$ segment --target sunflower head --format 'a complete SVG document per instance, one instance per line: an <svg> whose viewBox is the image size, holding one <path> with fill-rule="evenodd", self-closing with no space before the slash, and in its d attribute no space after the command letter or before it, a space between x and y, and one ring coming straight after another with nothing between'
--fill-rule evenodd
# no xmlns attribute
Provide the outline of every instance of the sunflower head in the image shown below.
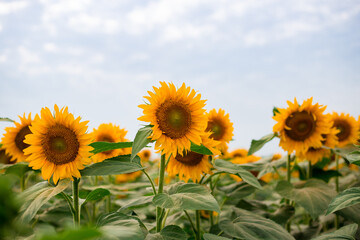
<svg viewBox="0 0 360 240"><path fill-rule="evenodd" d="M116 175L116 176L115 182L118 184L126 182L130 182L134 181L142 175L142 171L137 171L135 172L122 174Z"/></svg>
<svg viewBox="0 0 360 240"><path fill-rule="evenodd" d="M282 158L282 154L280 153L275 153L272 157L272 159L270 160L274 161Z"/></svg>
<svg viewBox="0 0 360 240"><path fill-rule="evenodd" d="M142 121L148 122L153 125L151 139L156 141L155 146L155 150L160 151L168 158L171 153L174 157L178 154L182 155L186 151L190 150L191 142L198 145L202 144L200 134L206 129L206 119L204 107L205 105L205 100L200 100L201 95L192 90L184 84L178 89L171 83L160 82L161 88L153 87L154 92L148 91L149 95L144 97L150 103L139 105L139 107L143 109L143 116L137 118Z"/></svg>
<svg viewBox="0 0 360 240"><path fill-rule="evenodd" d="M139 154L138 154L142 162L148 162L151 156L151 151L147 149L142 150Z"/></svg>
<svg viewBox="0 0 360 240"><path fill-rule="evenodd" d="M11 156L7 154L4 148L2 147L0 147L0 163L5 164L11 164L15 162L11 162Z"/></svg>
<svg viewBox="0 0 360 240"><path fill-rule="evenodd" d="M225 114L224 110L220 108L217 112L216 109L212 109L207 115L208 119L208 122L206 131L208 131L212 132L211 136L209 136L215 140L220 141L222 145L222 149L226 145L232 140L234 128L233 127L233 123L230 121L229 114Z"/></svg>
<svg viewBox="0 0 360 240"><path fill-rule="evenodd" d="M169 176L174 176L178 174L179 178L187 183L191 178L195 182L199 182L203 173L211 173L211 164L209 161L209 155L205 155L191 151L187 151L182 154L178 154L174 156L171 156L168 164L166 170ZM206 147L215 155L221 154L217 147L220 145L220 142L210 138L211 132L206 132L201 135L202 140L202 144Z"/></svg>
<svg viewBox="0 0 360 240"><path fill-rule="evenodd" d="M280 141L279 145L286 151L292 153L293 151L300 152L306 151L308 148L312 147L317 148L322 146L322 142L324 139L322 136L329 133L331 125L327 118L323 113L327 106L322 106L318 104L312 104L312 98L305 100L302 105L299 105L295 97L294 103L287 101L289 107L285 109L278 108L278 111L273 118L277 123L273 126L273 131L280 134Z"/></svg>
<svg viewBox="0 0 360 240"><path fill-rule="evenodd" d="M24 142L25 136L31 133L30 128L29 128L32 123L31 114L30 112L27 118L25 114L25 112L23 116L19 116L20 120L20 122L14 122L15 126L16 127L9 127L5 128L5 133L2 139L3 147L8 155L11 157L11 161L22 162L26 160L26 157L24 153L24 149L28 147L29 145L25 143Z"/></svg>
<svg viewBox="0 0 360 240"><path fill-rule="evenodd" d="M94 142L126 142L129 140L125 138L127 131L124 129L122 129L117 125L110 123L107 124L103 123L96 129L93 129L93 131L91 134L91 138L92 138ZM131 148L125 148L121 149L117 149L111 150L104 152L99 153L93 156L92 157L93 162L101 162L106 159L120 155L128 154L131 153Z"/></svg>
<svg viewBox="0 0 360 240"><path fill-rule="evenodd" d="M34 121L30 127L31 134L26 135L24 142L30 146L23 151L28 156L29 166L35 169L41 169L42 177L46 180L50 180L52 175L54 183L57 183L59 179L63 179L68 178L73 179L73 177L80 178L81 176L79 170L84 168L84 164L90 163L89 157L92 147L88 146L91 142L91 137L86 133L88 120L81 122L80 116L75 119L73 114L69 113L67 107L60 110L56 104L54 107L55 111L53 115L48 107L41 110L41 116L36 116Z"/></svg>
<svg viewBox="0 0 360 240"><path fill-rule="evenodd" d="M358 139L359 139L359 125L355 118L351 116L348 114L345 115L344 113L339 114L335 112L331 115L331 116L333 123L333 127L334 127L340 131L336 134L336 135L338 139L338 147L343 147L349 144L356 144Z"/></svg>

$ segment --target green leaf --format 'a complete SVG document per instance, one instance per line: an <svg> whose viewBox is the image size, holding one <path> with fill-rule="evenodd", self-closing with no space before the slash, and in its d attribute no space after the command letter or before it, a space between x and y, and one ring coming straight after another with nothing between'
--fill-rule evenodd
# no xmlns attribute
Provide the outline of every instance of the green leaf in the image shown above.
<svg viewBox="0 0 360 240"><path fill-rule="evenodd" d="M0 121L13 122L15 121L9 118L0 117Z"/></svg>
<svg viewBox="0 0 360 240"><path fill-rule="evenodd" d="M231 239L224 237L223 237L216 235L208 233L205 233L203 236L204 240L231 240Z"/></svg>
<svg viewBox="0 0 360 240"><path fill-rule="evenodd" d="M139 207L149 205L147 204L151 203L154 196L143 196L138 198L132 199L128 202L123 205L122 206L118 211L119 212L126 209L130 209Z"/></svg>
<svg viewBox="0 0 360 240"><path fill-rule="evenodd" d="M152 134L152 125L149 125L139 129L137 133L133 142L131 157L131 160L133 160L138 153L148 144L151 142L151 138L148 137Z"/></svg>
<svg viewBox="0 0 360 240"><path fill-rule="evenodd" d="M197 153L204 155L213 155L213 154L208 148L203 145L199 145L201 146L195 144L191 142L191 146L190 150Z"/></svg>
<svg viewBox="0 0 360 240"><path fill-rule="evenodd" d="M273 115L274 117L277 113L281 113L280 112L277 107L273 107L272 113L273 111Z"/></svg>
<svg viewBox="0 0 360 240"><path fill-rule="evenodd" d="M345 226L331 233L322 234L322 235L311 240L327 240L331 239L348 240L355 240L355 236L358 226L357 224L352 224Z"/></svg>
<svg viewBox="0 0 360 240"><path fill-rule="evenodd" d="M273 213L270 214L269 218L275 222L281 225L285 225L291 217L295 214L295 210L293 206L288 205L284 205L279 208Z"/></svg>
<svg viewBox="0 0 360 240"><path fill-rule="evenodd" d="M138 218L132 216L128 216L122 213L117 212L113 212L105 215L102 215L99 219L97 225L105 237L105 239L121 239L126 240L130 239L135 240L143 240L145 236L144 235L142 228L145 228Z"/></svg>
<svg viewBox="0 0 360 240"><path fill-rule="evenodd" d="M253 174L246 170L238 164L231 163L231 162L220 159L216 159L214 162L214 166L217 170L222 171L233 174L238 174L243 180L244 181L253 186L260 189L262 188L258 180Z"/></svg>
<svg viewBox="0 0 360 240"><path fill-rule="evenodd" d="M333 199L332 200L329 206L326 214L329 214L347 207L352 206L356 204L360 203L360 187L355 187L347 189L338 195Z"/></svg>
<svg viewBox="0 0 360 240"><path fill-rule="evenodd" d="M350 153L346 155L346 158L350 163L355 164L360 166L360 150L355 150L357 151L350 152Z"/></svg>
<svg viewBox="0 0 360 240"><path fill-rule="evenodd" d="M86 168L80 171L80 172L82 176L95 176L110 175L114 175L134 172L145 169L143 167L134 161L132 163L130 160L130 155L120 155L120 156L104 160L103 162L95 163L86 167ZM137 155L136 158L140 158ZM139 159L136 161L140 161Z"/></svg>
<svg viewBox="0 0 360 240"><path fill-rule="evenodd" d="M63 239L70 240L87 240L98 239L102 235L100 231L98 229L90 228L82 228L80 229L68 229L61 233L59 233L55 235L45 235L40 238L40 240L65 240Z"/></svg>
<svg viewBox="0 0 360 240"><path fill-rule="evenodd" d="M12 174L17 176L20 177L24 176L24 175L26 172L32 170L30 169L32 168L28 167L28 163L24 162L18 162L20 163L13 164L6 167L5 175L6 174Z"/></svg>
<svg viewBox="0 0 360 240"><path fill-rule="evenodd" d="M39 209L53 197L62 192L68 187L70 183L70 179L65 179L60 181L56 187L49 187L47 182L42 182L31 187L18 196L20 200L25 200L25 204L21 207L21 211L24 211L20 219L24 222L28 222L35 216Z"/></svg>
<svg viewBox="0 0 360 240"><path fill-rule="evenodd" d="M329 182L330 179L337 176L339 177L342 176L338 171L334 170L325 170L318 168L312 168L312 177L315 178L320 179L326 182Z"/></svg>
<svg viewBox="0 0 360 240"><path fill-rule="evenodd" d="M278 135L276 133L272 133L265 136L258 140L253 140L251 141L251 145L249 151L248 150L248 155L251 155L260 150L266 143L270 141Z"/></svg>
<svg viewBox="0 0 360 240"><path fill-rule="evenodd" d="M188 184L181 183L177 183L169 187L168 193L164 193L158 194L154 197L153 202L156 206L167 208L175 208L183 210L206 210L220 212L220 208L215 198L211 195L210 190L199 184L190 183Z"/></svg>
<svg viewBox="0 0 360 240"><path fill-rule="evenodd" d="M261 239L272 240L294 240L294 237L289 234L285 229L271 220L265 218L261 216L242 209L236 209L236 213L238 217L231 221L232 220L227 219L220 221L219 226L222 231L227 234L235 238L250 240L257 240Z"/></svg>
<svg viewBox="0 0 360 240"><path fill-rule="evenodd" d="M274 168L277 169L281 167L285 167L286 165L287 160L286 158L283 158L273 161L270 159L268 161L258 167L261 169L258 175L257 174L257 178L260 178L266 174L270 172L274 172ZM263 160L258 161L259 162Z"/></svg>
<svg viewBox="0 0 360 240"><path fill-rule="evenodd" d="M83 205L88 202L91 201L98 201L104 197L110 195L110 191L106 189L102 188L98 188L90 192L87 196L85 200L82 204Z"/></svg>
<svg viewBox="0 0 360 240"><path fill-rule="evenodd" d="M132 147L132 142L94 142L89 145L94 148L91 152L91 153L96 154L102 152L108 151L116 149L128 148Z"/></svg>
<svg viewBox="0 0 360 240"><path fill-rule="evenodd" d="M311 216L314 220L316 218L325 212L331 200L337 193L324 182L320 180L315 179L311 179L305 182L303 181L294 184L294 186L290 183L286 181L279 181L275 189L282 197L292 200L296 203L303 207Z"/></svg>
<svg viewBox="0 0 360 240"><path fill-rule="evenodd" d="M242 182L237 182L223 187L219 187L220 190L225 193L227 197L231 199L235 199L239 200L248 196L255 192L256 188L250 185L245 182L241 181Z"/></svg>
<svg viewBox="0 0 360 240"><path fill-rule="evenodd" d="M148 234L146 238L144 239L149 240L187 240L187 236L185 232L178 226L174 225L168 225L159 232L161 233L152 234Z"/></svg>

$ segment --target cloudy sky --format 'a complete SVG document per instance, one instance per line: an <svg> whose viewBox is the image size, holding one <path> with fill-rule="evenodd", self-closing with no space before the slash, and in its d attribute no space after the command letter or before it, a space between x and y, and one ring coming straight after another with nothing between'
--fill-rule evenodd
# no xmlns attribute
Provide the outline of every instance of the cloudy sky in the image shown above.
<svg viewBox="0 0 360 240"><path fill-rule="evenodd" d="M143 102L143 96L154 86L159 86L159 81L170 81L179 86L184 82L200 93L207 102L207 109L222 108L229 113L235 129L233 141L229 148L249 147L251 139L260 137L271 132L274 121L271 117L273 106L286 107L286 100L296 98L301 101L313 95L315 101L328 106L327 111L347 112L356 117L360 114L360 2L356 0L226 0L177 0L141 1L119 0L108 1L90 0L46 0L0 1L0 116L18 119L17 115L30 112L38 113L42 107L66 106L76 115L90 121L90 128L96 127L101 123L113 122L128 130L128 138L132 140L141 124L137 119L142 113L137 106ZM275 141L259 152L260 156L280 151ZM4 132L3 128L12 124L0 122L0 135Z"/></svg>

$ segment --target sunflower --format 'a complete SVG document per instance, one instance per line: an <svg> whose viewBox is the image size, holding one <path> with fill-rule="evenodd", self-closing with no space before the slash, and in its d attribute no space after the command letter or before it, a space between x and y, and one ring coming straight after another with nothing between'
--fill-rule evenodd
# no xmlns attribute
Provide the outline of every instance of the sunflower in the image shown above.
<svg viewBox="0 0 360 240"><path fill-rule="evenodd" d="M180 155L189 150L192 142L197 145L201 145L201 133L206 129L206 119L204 107L206 100L200 100L201 95L192 90L183 83L181 87L177 89L173 83L160 82L161 86L160 88L153 87L154 92L147 91L150 96L143 97L148 100L150 104L142 104L138 106L143 109L143 116L139 117L138 120L148 122L152 125L152 131L151 139L156 141L155 146L155 150L160 151L168 158L172 154L173 156Z"/></svg>
<svg viewBox="0 0 360 240"><path fill-rule="evenodd" d="M147 149L145 149L141 151L138 155L140 158L142 162L148 162L151 156L151 151Z"/></svg>
<svg viewBox="0 0 360 240"><path fill-rule="evenodd" d="M91 132L91 136L94 142L125 142L129 141L129 140L125 138L127 131L124 129L122 129L117 125L110 123L107 124L103 123L96 129L94 128L92 134ZM97 154L91 157L94 163L105 161L103 160L120 155L130 154L131 152L131 148L124 148L122 149L116 149L103 152Z"/></svg>
<svg viewBox="0 0 360 240"><path fill-rule="evenodd" d="M282 158L282 154L280 153L275 153L272 157L271 161L272 160L273 161L278 160Z"/></svg>
<svg viewBox="0 0 360 240"><path fill-rule="evenodd" d="M324 157L329 157L331 153L330 149L335 147L338 143L338 139L337 135L339 131L339 130L333 127L332 129L331 127L329 134L324 134L323 137L325 140L322 141L322 145L326 147L313 148L315 147L310 147L307 151L298 153L298 158L301 160L307 160L311 161L312 164L317 164L315 163L319 161Z"/></svg>
<svg viewBox="0 0 360 240"><path fill-rule="evenodd" d="M171 156L168 164L166 170L169 176L174 176L178 174L180 179L188 182L190 178L195 182L199 182L202 174L211 172L211 164L209 161L209 155L204 155L196 152L188 151L183 154L179 154L174 156ZM221 154L217 148L219 145L221 143L210 138L211 132L204 132L201 136L202 140L202 144L206 147L215 155Z"/></svg>
<svg viewBox="0 0 360 240"><path fill-rule="evenodd" d="M2 146L0 149L0 163L5 164L11 164L15 162L11 162L11 156L7 154L4 148Z"/></svg>
<svg viewBox="0 0 360 240"><path fill-rule="evenodd" d="M69 178L73 179L73 176L77 178L81 177L79 170L83 169L85 164L90 162L89 158L92 147L88 146L91 142L91 136L86 134L88 121L80 122L81 118L74 118L73 114L69 113L67 107L60 110L56 104L54 107L55 111L53 115L48 107L41 109L41 118L37 115L34 121L30 127L32 134L28 134L25 138L24 142L30 145L28 148L24 149L24 153L28 155L29 166L35 169L41 169L43 179L48 180L52 177L55 184L61 179Z"/></svg>
<svg viewBox="0 0 360 240"><path fill-rule="evenodd" d="M225 114L225 112L223 109L219 109L218 112L214 109L207 114L208 120L207 128L206 131L211 131L212 133L210 137L216 140L221 142L221 150L226 149L227 144L232 140L234 128L233 127L233 123L230 121L229 114Z"/></svg>
<svg viewBox="0 0 360 240"><path fill-rule="evenodd" d="M331 116L331 117L333 121L333 126L339 130L337 134L338 140L339 141L337 146L339 147L343 147L349 144L356 144L358 140L359 136L359 125L355 118L351 116L348 114L341 113L340 116L338 113L334 112Z"/></svg>
<svg viewBox="0 0 360 240"><path fill-rule="evenodd" d="M28 116L26 119L25 112L23 116L24 117L19 116L20 119L20 123L14 121L15 127L9 127L5 128L5 133L2 139L3 147L4 148L5 148L6 153L11 156L11 161L22 162L26 160L26 157L23 150L29 146L29 145L23 142L25 138L25 136L31 133L30 128L29 128L32 123L31 114L30 112Z"/></svg>
<svg viewBox="0 0 360 240"><path fill-rule="evenodd" d="M115 181L117 184L126 182L130 182L136 180L140 175L141 177L142 171L137 171L135 172L122 174L116 175L116 177Z"/></svg>
<svg viewBox="0 0 360 240"><path fill-rule="evenodd" d="M231 160L230 161L235 164L243 164L252 163L256 162L262 158L260 157L255 155L251 155L247 156L248 152L246 149L236 149L230 153ZM242 181L242 180L239 176L231 174L230 175L231 177L237 181ZM259 173L257 172L251 172L255 175L257 175Z"/></svg>
<svg viewBox="0 0 360 240"><path fill-rule="evenodd" d="M275 133L279 133L280 137L280 141L279 145L286 151L290 153L294 151L299 152L307 151L311 147L318 148L322 146L322 141L324 140L323 135L330 133L331 124L323 113L326 107L318 104L312 104L312 98L306 99L300 107L295 97L294 103L287 101L289 107L285 109L279 109L273 119L278 122L274 125L273 130Z"/></svg>

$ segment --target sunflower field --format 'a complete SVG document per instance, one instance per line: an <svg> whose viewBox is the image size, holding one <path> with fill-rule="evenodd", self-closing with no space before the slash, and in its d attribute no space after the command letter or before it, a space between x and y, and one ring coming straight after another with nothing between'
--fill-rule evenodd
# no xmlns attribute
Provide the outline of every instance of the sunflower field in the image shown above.
<svg viewBox="0 0 360 240"><path fill-rule="evenodd" d="M104 123L91 130L81 116L74 116L66 106L43 107L35 116L25 113L14 120L5 117L0 119L5 127L0 146L0 239L55 240L125 239L172 240L200 239L211 240L241 239L248 240L292 240L360 239L359 225L360 221L360 119L344 113L328 113L325 105L314 103L312 97L299 103L296 98L283 108L273 107L274 126L263 138L251 141L248 149L229 150L228 145L232 139L234 129L229 114L223 109L206 109L206 100L201 98L201 94L184 84L176 87L173 83L161 82L139 100L142 115L138 119L143 125L132 140L127 137L127 130L113 123ZM273 153L267 156L259 156L255 153L273 139L279 139L279 144L286 154ZM285 103L274 103L279 106Z"/></svg>

